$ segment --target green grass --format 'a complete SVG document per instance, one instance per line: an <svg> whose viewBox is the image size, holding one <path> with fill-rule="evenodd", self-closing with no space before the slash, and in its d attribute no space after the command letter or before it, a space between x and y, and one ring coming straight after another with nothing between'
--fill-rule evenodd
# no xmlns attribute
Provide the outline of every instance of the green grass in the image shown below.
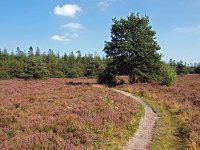
<svg viewBox="0 0 200 150"><path fill-rule="evenodd" d="M160 118L159 119L157 122L154 133L153 138L152 146L151 149L154 150L181 150L188 149L187 144L187 140L189 131L188 130L184 123L172 112L163 104L159 103L153 99L148 97L142 97L142 98L146 103L152 107L154 111L158 113Z"/></svg>

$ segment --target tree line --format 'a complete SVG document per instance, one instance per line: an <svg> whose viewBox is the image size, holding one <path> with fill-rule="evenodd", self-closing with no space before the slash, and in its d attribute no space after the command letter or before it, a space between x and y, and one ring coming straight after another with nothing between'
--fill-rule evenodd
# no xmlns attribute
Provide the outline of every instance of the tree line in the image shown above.
<svg viewBox="0 0 200 150"><path fill-rule="evenodd" d="M37 79L56 78L67 77L71 78L76 77L93 77L98 75L100 71L104 69L108 60L107 59L96 54L85 54L83 57L80 51L75 52L77 53L72 52L68 54L65 53L62 57L58 54L57 54L50 48L47 54L41 52L39 48L35 50L31 46L29 49L27 53L26 53L17 46L16 52L8 53L6 49L0 50L0 79L10 79L14 78L27 79Z"/></svg>
<svg viewBox="0 0 200 150"><path fill-rule="evenodd" d="M169 64L175 68L178 75L185 74L200 74L200 63L191 63L189 64L185 62L185 64L182 60L178 61L174 60L172 58L169 60Z"/></svg>

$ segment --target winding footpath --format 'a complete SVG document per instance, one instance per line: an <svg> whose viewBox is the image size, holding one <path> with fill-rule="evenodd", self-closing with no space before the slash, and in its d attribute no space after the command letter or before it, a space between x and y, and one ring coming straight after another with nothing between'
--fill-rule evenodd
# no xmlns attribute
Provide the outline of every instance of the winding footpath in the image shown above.
<svg viewBox="0 0 200 150"><path fill-rule="evenodd" d="M123 150L149 150L152 140L154 127L156 122L158 118L158 115L154 112L150 106L149 106L141 99L132 95L132 94L122 91L114 89L111 89L114 91L130 97L132 98L144 106L144 108L145 112L144 117L141 118L138 130L136 132L134 135L128 142L124 147Z"/></svg>

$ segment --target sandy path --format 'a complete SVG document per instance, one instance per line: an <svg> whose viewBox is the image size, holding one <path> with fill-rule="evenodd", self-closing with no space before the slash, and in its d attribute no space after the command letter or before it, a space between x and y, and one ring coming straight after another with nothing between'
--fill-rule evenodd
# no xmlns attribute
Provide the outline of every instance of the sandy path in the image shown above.
<svg viewBox="0 0 200 150"><path fill-rule="evenodd" d="M150 148L151 143L152 139L153 130L157 119L158 119L158 115L154 112L153 111L151 107L147 105L144 101L137 97L136 97L129 93L122 91L114 89L113 90L115 91L130 97L132 98L143 105L144 106L145 114L143 118L141 118L138 130L136 132L134 135L128 142L124 147L123 150L149 150Z"/></svg>

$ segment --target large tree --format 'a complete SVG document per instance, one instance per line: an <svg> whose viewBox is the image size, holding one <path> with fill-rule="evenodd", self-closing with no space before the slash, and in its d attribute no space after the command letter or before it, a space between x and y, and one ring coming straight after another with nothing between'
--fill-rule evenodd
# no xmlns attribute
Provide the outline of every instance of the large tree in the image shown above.
<svg viewBox="0 0 200 150"><path fill-rule="evenodd" d="M152 27L149 22L149 18L146 16L141 16L133 13L125 19L121 18L121 20L113 19L113 24L111 27L111 42L105 42L105 46L104 51L108 57L112 59L111 67L113 71L117 73L129 75L129 79L131 83L143 80L148 80L150 74L155 70L157 65L161 58L161 55L157 51L160 50L160 46L157 44L155 34L156 36L156 32L152 30Z"/></svg>

